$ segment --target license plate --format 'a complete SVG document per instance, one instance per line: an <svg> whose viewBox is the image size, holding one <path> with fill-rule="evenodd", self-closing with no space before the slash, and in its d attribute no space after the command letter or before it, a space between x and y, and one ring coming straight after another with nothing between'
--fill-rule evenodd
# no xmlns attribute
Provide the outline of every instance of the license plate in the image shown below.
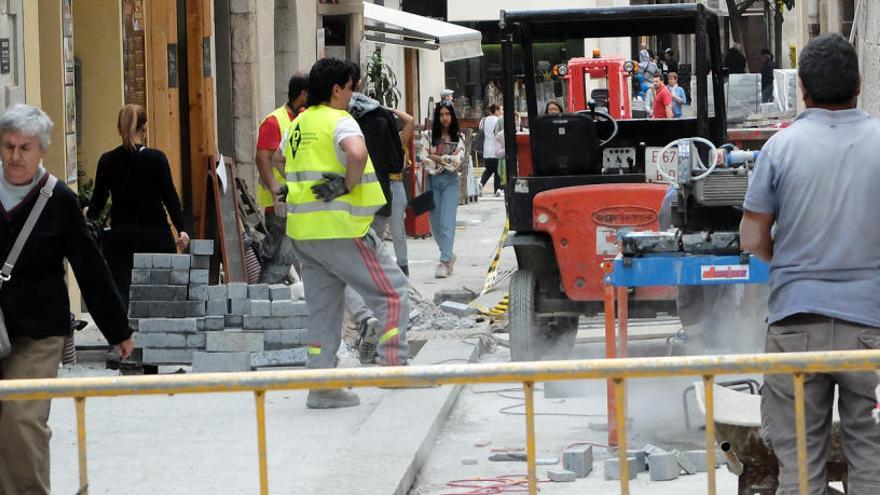
<svg viewBox="0 0 880 495"><path fill-rule="evenodd" d="M645 170L647 182L652 182L669 183L670 181L661 175L657 168L661 167L664 172L671 177L675 177L677 165L677 147L671 147L661 156L662 147L646 147L645 152Z"/></svg>

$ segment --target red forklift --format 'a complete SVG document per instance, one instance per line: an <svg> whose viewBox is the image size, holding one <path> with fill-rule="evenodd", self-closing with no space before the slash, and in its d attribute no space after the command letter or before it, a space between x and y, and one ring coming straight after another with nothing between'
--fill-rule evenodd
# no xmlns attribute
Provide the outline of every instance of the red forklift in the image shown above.
<svg viewBox="0 0 880 495"><path fill-rule="evenodd" d="M563 357L574 345L580 315L594 316L602 311L604 290L602 262L618 254L617 236L632 230L659 230L660 207L669 185L654 182L657 167L674 166L675 159L659 151L678 138L701 137L719 145L727 140L718 13L700 4L665 4L574 9L501 11L505 146L507 153L506 208L512 232L506 244L513 247L519 268L510 281L509 327L512 359L519 361ZM590 102L585 110L552 115L539 115L536 87L536 68L533 47L538 43L590 38L629 38L635 47L640 36L679 35L690 43L694 67L696 117L673 119L632 119L625 107L597 103L596 93L571 96ZM630 295L630 316L655 316L658 312L675 313L675 289L670 287L639 289ZM529 132L516 133L514 78L523 73ZM630 102L628 92L612 98L610 83L605 101ZM623 77L625 60L612 71ZM587 87L573 83L571 87L586 92Z"/></svg>
<svg viewBox="0 0 880 495"><path fill-rule="evenodd" d="M619 56L607 57L595 56L591 58L573 58L565 65L557 68L557 72L564 72L565 97L565 107L570 111L584 110L588 108L588 100L594 100L597 110L606 112L614 119L632 119L631 100L632 74L636 66L632 61Z"/></svg>

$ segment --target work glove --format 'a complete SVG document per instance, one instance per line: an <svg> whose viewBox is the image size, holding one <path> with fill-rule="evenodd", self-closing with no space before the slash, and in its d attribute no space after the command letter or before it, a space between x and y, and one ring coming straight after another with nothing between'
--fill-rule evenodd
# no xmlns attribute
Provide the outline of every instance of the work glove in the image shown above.
<svg viewBox="0 0 880 495"><path fill-rule="evenodd" d="M322 176L327 179L324 183L317 184L311 187L312 192L314 193L316 198L327 202L331 201L349 192L345 183L345 177L334 173L323 173Z"/></svg>
<svg viewBox="0 0 880 495"><path fill-rule="evenodd" d="M274 214L279 217L286 218L287 216L287 200L288 188L286 184L280 186L276 192L275 197L273 203Z"/></svg>

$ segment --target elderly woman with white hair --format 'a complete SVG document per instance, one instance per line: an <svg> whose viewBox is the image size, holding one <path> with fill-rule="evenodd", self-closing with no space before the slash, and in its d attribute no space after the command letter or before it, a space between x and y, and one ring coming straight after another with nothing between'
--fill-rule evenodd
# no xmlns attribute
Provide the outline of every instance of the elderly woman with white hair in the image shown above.
<svg viewBox="0 0 880 495"><path fill-rule="evenodd" d="M0 114L0 156L3 162L0 183L0 262L6 260L19 234L27 230L25 223L41 196L48 197L7 280L0 287L0 302L12 347L11 354L0 359L0 380L56 377L66 338L70 335L68 290L66 285L64 259L68 260L93 318L107 340L123 358L131 354L133 346L126 313L101 254L89 234L74 192L61 181L55 181L42 165L53 124L50 118L39 108L18 104ZM0 401L0 494L50 494L50 475L49 444L51 432L47 424L51 404L49 400Z"/></svg>

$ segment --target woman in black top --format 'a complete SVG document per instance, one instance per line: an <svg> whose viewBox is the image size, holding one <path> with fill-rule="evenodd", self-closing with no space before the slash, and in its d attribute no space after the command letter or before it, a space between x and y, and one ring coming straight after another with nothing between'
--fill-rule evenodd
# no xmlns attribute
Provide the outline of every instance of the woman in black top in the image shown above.
<svg viewBox="0 0 880 495"><path fill-rule="evenodd" d="M128 301L134 253L177 253L177 248L185 249L189 242L189 236L184 230L180 202L174 187L167 158L162 151L147 147L143 144L147 133L147 118L145 109L138 105L126 104L120 112L117 127L123 141L122 145L102 155L98 163L94 191L87 213L90 218L96 218L105 207L108 197L112 197L110 218L112 229L104 248L104 253L122 300ZM168 216L178 232L176 243L168 224Z"/></svg>

